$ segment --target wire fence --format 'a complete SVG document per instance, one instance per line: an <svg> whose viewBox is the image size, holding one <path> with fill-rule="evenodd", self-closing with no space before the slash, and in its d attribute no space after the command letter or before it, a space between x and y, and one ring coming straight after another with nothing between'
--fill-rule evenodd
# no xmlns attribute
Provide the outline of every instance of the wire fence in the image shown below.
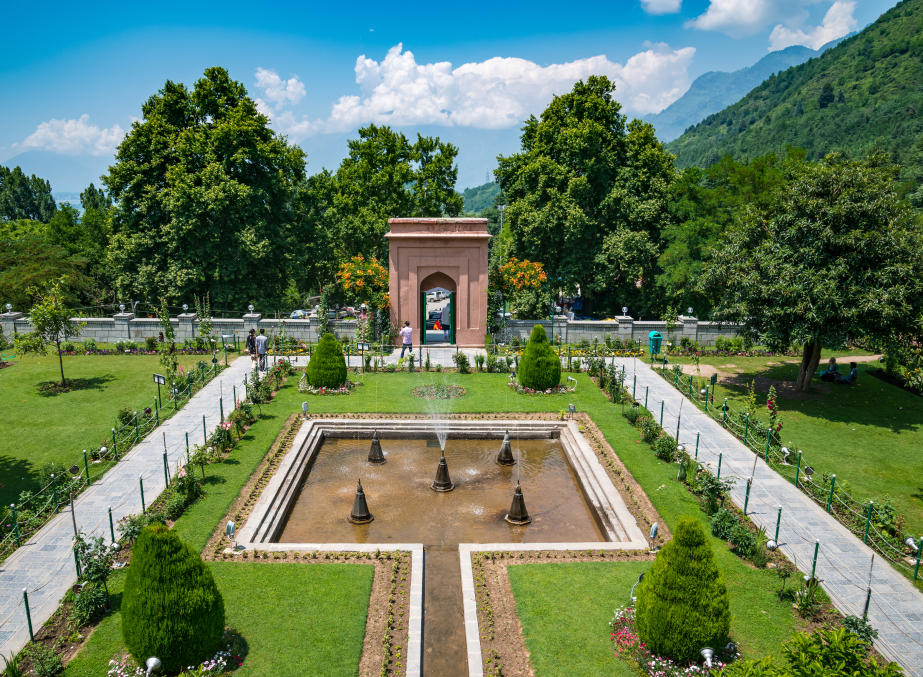
<svg viewBox="0 0 923 677"><path fill-rule="evenodd" d="M120 421L118 428L112 428L101 443L83 451L82 456L75 456L70 467L60 463L60 472L52 474L43 487L5 508L0 519L0 563L58 514L62 505L78 495L117 464L119 460L163 422L182 407L220 373L221 368L216 362L210 367L203 361L186 373L182 386L173 388L169 399L162 402L156 396L152 405L134 413L128 421Z"/></svg>
<svg viewBox="0 0 923 677"><path fill-rule="evenodd" d="M923 553L923 538L915 539L900 527L900 518L895 519L895 510L889 501L860 501L855 498L842 478L838 479L836 474L824 472L819 475L801 450L790 449L782 443L777 429L747 412L731 407L726 398L716 406L714 402L713 384L682 373L679 364L668 369L665 363L653 370L688 399L765 461L777 473L793 484L857 537L889 561L895 568L914 580L918 578L920 558Z"/></svg>

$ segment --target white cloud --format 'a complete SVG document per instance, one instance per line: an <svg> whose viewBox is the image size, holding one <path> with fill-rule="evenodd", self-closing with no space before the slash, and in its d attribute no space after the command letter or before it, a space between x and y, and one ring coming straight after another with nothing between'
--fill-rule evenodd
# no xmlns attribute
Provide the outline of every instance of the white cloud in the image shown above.
<svg viewBox="0 0 923 677"><path fill-rule="evenodd" d="M89 123L89 116L85 114L78 119L62 120L53 119L39 124L35 132L23 141L22 146L34 149L48 150L67 155L88 154L96 156L113 154L126 133L117 123L107 129Z"/></svg>
<svg viewBox="0 0 923 677"><path fill-rule="evenodd" d="M791 29L781 24L776 25L771 34L769 51L775 51L794 45L803 45L813 49L817 49L826 43L846 35L856 27L857 23L853 15L856 2L837 0L828 10L821 25L806 32L800 29Z"/></svg>
<svg viewBox="0 0 923 677"><path fill-rule="evenodd" d="M723 32L734 37L741 37L754 34L780 22L796 26L800 24L809 16L803 7L818 0L711 0L708 8L705 13L685 23L685 27Z"/></svg>
<svg viewBox="0 0 923 677"><path fill-rule="evenodd" d="M681 8L682 0L641 0L642 7L647 14L657 15L670 14L679 12Z"/></svg>
<svg viewBox="0 0 923 677"><path fill-rule="evenodd" d="M273 70L269 69L257 68L255 85L263 91L263 97L279 109L286 104L296 104L306 95L305 85L295 76L285 81ZM258 104L263 103L265 109L265 102L261 99L257 99Z"/></svg>
<svg viewBox="0 0 923 677"><path fill-rule="evenodd" d="M361 94L342 97L333 104L330 117L323 121L309 122L306 118L298 119L290 112L273 113L266 105L262 108L278 130L298 140L319 131L334 132L348 131L369 122L393 125L436 125L499 129L517 125L531 114L538 114L546 107L553 95L569 92L575 82L593 75L606 75L616 83L616 97L628 115L639 115L660 111L681 96L689 87L688 67L695 53L695 48L671 49L661 42L628 59L624 65L609 61L604 55L543 67L525 59L496 57L483 62L463 64L454 70L450 62L418 64L412 52L402 50L401 43L392 48L381 63L362 56L357 59L355 71Z"/></svg>

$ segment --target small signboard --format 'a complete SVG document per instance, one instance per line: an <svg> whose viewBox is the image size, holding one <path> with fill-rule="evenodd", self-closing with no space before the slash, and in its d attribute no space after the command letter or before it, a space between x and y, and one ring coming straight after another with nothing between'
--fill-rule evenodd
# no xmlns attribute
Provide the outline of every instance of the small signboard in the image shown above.
<svg viewBox="0 0 923 677"><path fill-rule="evenodd" d="M156 374L157 373L153 374L154 382L158 384L159 385L163 385L166 383L164 375Z"/></svg>
<svg viewBox="0 0 923 677"><path fill-rule="evenodd" d="M361 342L357 343L357 349L361 351L366 351L370 350L370 344L368 343Z"/></svg>
<svg viewBox="0 0 923 677"><path fill-rule="evenodd" d="M712 386L716 386L718 376L716 372L715 374L712 374L710 382Z"/></svg>

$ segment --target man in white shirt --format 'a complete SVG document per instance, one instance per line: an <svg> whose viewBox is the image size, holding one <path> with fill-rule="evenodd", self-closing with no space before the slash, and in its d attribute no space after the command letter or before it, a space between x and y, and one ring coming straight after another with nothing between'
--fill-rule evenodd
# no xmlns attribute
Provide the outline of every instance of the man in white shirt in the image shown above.
<svg viewBox="0 0 923 677"><path fill-rule="evenodd" d="M450 302L443 307L440 319L440 323L444 333L444 341L449 341L449 331L451 319Z"/></svg>
<svg viewBox="0 0 923 677"><path fill-rule="evenodd" d="M399 333L402 338L402 347L401 358L403 358L406 350L409 350L412 355L412 331L409 321L405 321L405 326L401 329Z"/></svg>
<svg viewBox="0 0 923 677"><path fill-rule="evenodd" d="M256 346L259 362L259 370L266 371L266 357L268 349L268 340L265 334L265 330L261 328L260 331L260 335L256 337Z"/></svg>

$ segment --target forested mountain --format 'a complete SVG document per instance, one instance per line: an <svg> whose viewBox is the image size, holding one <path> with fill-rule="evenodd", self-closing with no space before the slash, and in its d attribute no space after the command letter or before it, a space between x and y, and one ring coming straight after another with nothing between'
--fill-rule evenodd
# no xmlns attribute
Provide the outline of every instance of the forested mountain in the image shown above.
<svg viewBox="0 0 923 677"><path fill-rule="evenodd" d="M500 185L492 181L482 185L465 189L462 194L464 202L464 212L471 214L476 214L489 207L493 207L496 197L500 191Z"/></svg>
<svg viewBox="0 0 923 677"><path fill-rule="evenodd" d="M815 160L834 150L861 155L874 144L893 154L895 162L905 166L904 178L911 180L910 190L918 183L913 167L920 166L918 138L923 126L923 0L903 0L856 36L849 38L820 56L768 79L735 104L707 118L667 146L677 157L678 166L711 166L727 153L742 162L772 151L783 152L788 145L806 149L808 160Z"/></svg>
<svg viewBox="0 0 923 677"><path fill-rule="evenodd" d="M817 50L802 46L793 46L768 54L752 66L732 72L708 72L698 77L684 95L661 112L647 115L643 118L654 125L659 139L666 142L676 139L691 125L695 125L711 114L718 112L738 101L772 74L803 63L841 42L843 38L829 42Z"/></svg>

